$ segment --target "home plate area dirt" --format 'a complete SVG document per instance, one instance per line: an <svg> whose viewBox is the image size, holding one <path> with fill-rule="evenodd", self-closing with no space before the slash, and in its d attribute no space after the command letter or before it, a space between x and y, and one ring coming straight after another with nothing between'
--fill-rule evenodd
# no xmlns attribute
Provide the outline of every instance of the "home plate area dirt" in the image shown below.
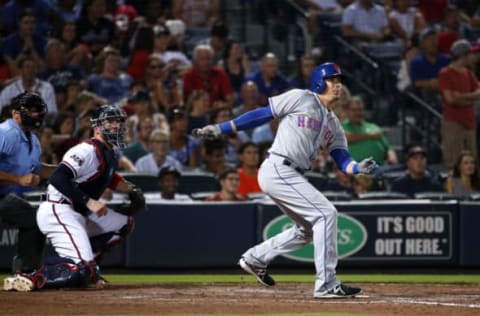
<svg viewBox="0 0 480 316"><path fill-rule="evenodd" d="M275 313L308 313L335 312L374 315L447 315L451 316L480 315L480 285L406 284L357 284L365 290L363 296L352 299L337 299L321 300L312 298L312 285L308 284L286 283L277 285L273 288L267 288L254 284L200 284L141 284L131 285L115 284L101 290L94 289L82 290L49 290L25 293L13 292L0 292L0 315L99 315L103 314L116 315L173 315L178 314L249 315Z"/></svg>

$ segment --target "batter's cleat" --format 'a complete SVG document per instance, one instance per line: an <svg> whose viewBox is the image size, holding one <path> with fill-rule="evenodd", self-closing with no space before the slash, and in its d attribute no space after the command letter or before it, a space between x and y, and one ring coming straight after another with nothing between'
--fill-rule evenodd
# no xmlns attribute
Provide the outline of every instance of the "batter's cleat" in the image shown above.
<svg viewBox="0 0 480 316"><path fill-rule="evenodd" d="M4 281L4 290L7 291L11 291L28 292L34 290L35 287L34 282L27 277L18 274L15 275L10 277L5 278Z"/></svg>
<svg viewBox="0 0 480 316"><path fill-rule="evenodd" d="M263 285L269 287L274 286L275 282L273 278L267 273L266 268L257 267L252 264L248 263L243 257L239 259L239 263L240 267L246 272L256 277L257 281Z"/></svg>
<svg viewBox="0 0 480 316"><path fill-rule="evenodd" d="M361 288L351 287L343 284L339 284L332 289L326 292L325 294L321 295L315 296L315 298L323 299L336 298L351 298L356 296L362 294L362 290Z"/></svg>

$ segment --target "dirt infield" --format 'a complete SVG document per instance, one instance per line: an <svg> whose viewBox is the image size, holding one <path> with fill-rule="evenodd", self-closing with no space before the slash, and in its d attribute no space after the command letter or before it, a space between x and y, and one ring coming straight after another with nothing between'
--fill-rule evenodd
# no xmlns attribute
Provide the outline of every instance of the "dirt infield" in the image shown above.
<svg viewBox="0 0 480 316"><path fill-rule="evenodd" d="M120 284L110 285L104 290L91 289L85 290L49 290L25 293L0 291L0 314L17 315L62 315L91 314L96 315L107 314L140 315L192 314L203 313L223 315L228 314L300 313L333 312L360 313L372 315L447 315L451 316L480 315L480 285L400 284L360 284L364 290L364 296L353 299L318 300L312 298L312 284L287 283L278 285L274 288L266 288L255 284L245 283L243 284L190 284L124 285Z"/></svg>

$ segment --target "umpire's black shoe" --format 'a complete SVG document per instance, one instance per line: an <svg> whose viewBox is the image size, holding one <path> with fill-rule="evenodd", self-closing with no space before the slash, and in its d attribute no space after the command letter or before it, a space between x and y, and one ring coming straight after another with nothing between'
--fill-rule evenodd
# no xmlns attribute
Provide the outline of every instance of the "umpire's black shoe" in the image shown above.
<svg viewBox="0 0 480 316"><path fill-rule="evenodd" d="M326 293L322 295L315 296L315 298L323 299L334 298L349 298L354 297L362 293L362 289L361 288L351 287L343 284L339 284L332 289L330 290Z"/></svg>
<svg viewBox="0 0 480 316"><path fill-rule="evenodd" d="M239 259L239 263L240 267L246 272L256 277L257 281L263 285L269 287L274 286L275 282L273 278L268 274L266 268L257 267L252 264L248 263L243 257Z"/></svg>

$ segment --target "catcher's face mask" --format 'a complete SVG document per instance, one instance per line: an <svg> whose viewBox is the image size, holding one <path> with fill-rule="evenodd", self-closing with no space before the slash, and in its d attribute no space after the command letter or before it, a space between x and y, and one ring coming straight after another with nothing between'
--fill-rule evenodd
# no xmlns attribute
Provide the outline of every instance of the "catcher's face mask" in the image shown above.
<svg viewBox="0 0 480 316"><path fill-rule="evenodd" d="M121 149L125 148L125 141L124 141L126 130L126 114L122 110L115 106L110 105L106 105L99 108L97 112L91 120L92 126L97 128L102 135L105 140L112 145L117 147Z"/></svg>

